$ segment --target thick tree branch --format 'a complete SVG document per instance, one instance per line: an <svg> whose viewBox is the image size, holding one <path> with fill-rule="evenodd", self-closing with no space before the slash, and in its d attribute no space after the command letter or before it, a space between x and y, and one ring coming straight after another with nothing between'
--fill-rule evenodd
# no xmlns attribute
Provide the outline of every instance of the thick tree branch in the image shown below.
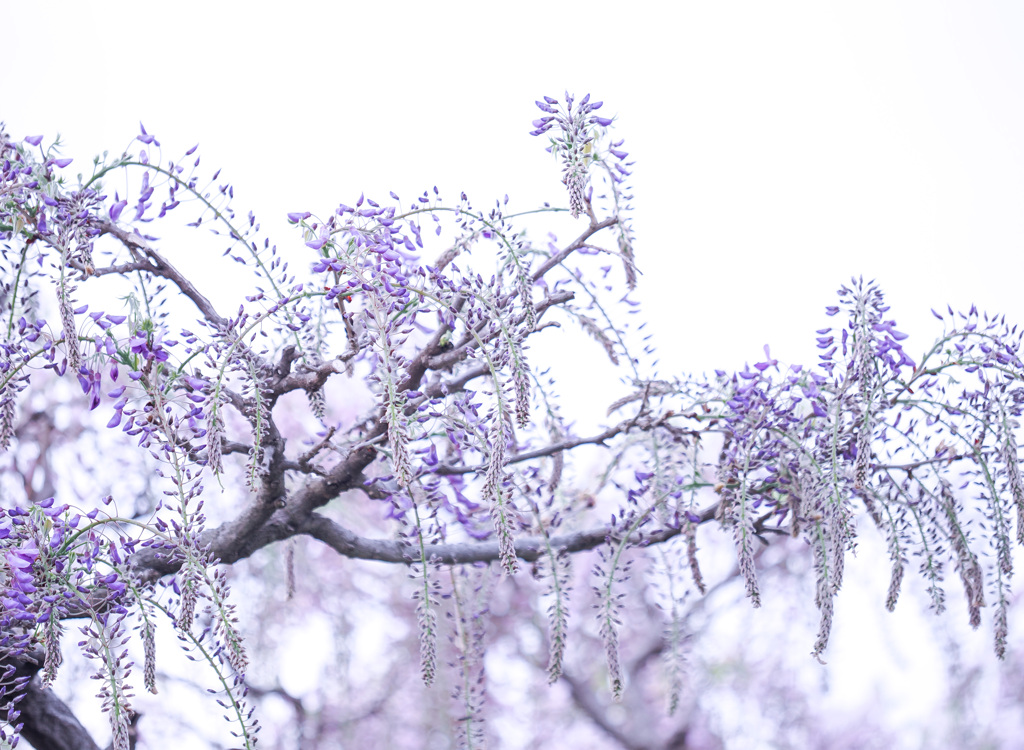
<svg viewBox="0 0 1024 750"><path fill-rule="evenodd" d="M270 383L267 393L273 403L283 394L300 389L309 392L315 391L322 387L332 375L345 372L344 363L352 359L358 352L350 351L322 363L315 368L296 372L284 371L275 382ZM278 366L279 373L285 363L284 355L282 355L282 361ZM291 363L287 361L289 369Z"/></svg>
<svg viewBox="0 0 1024 750"><path fill-rule="evenodd" d="M371 464L378 454L371 444L383 436L386 428L378 424L364 441L324 476L313 481L274 504L276 510L261 503L255 503L236 519L204 533L200 543L210 549L212 557L227 565L249 556L266 545L289 538L300 533L313 536L348 557L408 564L415 557L404 544L395 541L363 538L314 512L348 489L363 488L363 470ZM592 549L606 541L613 530L601 528L552 538L548 541L541 538L519 539L516 543L516 555L526 561L537 560L548 544L571 553ZM444 563L456 564L499 560L497 541L432 545L429 554ZM179 566L165 551L147 549L139 552L132 562L143 581L151 581L176 571ZM661 543L678 535L681 529L671 528L636 537L635 543L645 545ZM713 519L718 507L717 503L699 513L699 523Z"/></svg>
<svg viewBox="0 0 1024 750"><path fill-rule="evenodd" d="M418 551L401 541L363 538L327 518L314 512L298 531L321 541L346 557L407 564L418 560ZM530 563L542 556L548 547L573 553L594 549L607 541L615 533L614 529L604 528L551 537L549 541L539 537L518 538L515 542L516 556ZM445 564L460 564L500 560L498 541L433 544L426 549L429 557ZM668 528L647 534L639 535L632 541L641 546L662 543L679 535L682 529ZM716 504L703 510L699 515L701 523L714 519Z"/></svg>
<svg viewBox="0 0 1024 750"><path fill-rule="evenodd" d="M271 543L289 538L297 533L315 509L325 505L344 491L362 485L363 471L376 457L377 453L370 443L385 433L379 426L360 447L355 448L337 465L331 468L326 476L310 481L286 499L283 493L273 498L274 503L254 502L237 518L203 532L200 544L209 550L212 557L225 564L230 564L249 556L259 549ZM165 550L143 549L133 557L132 564L143 582L151 582L178 569L181 565ZM283 469L278 468L281 485L283 489Z"/></svg>
<svg viewBox="0 0 1024 750"><path fill-rule="evenodd" d="M100 750L99 746L65 703L50 689L44 689L36 674L42 665L44 656L41 651L30 654L14 663L15 671L11 678L26 678L30 680L17 707L21 714L17 721L24 723L20 736L37 750Z"/></svg>
<svg viewBox="0 0 1024 750"><path fill-rule="evenodd" d="M20 720L24 722L21 734L22 738L38 750L100 750L99 746L65 703L50 689L43 689L37 677L29 685L24 700L20 703L21 713Z"/></svg>

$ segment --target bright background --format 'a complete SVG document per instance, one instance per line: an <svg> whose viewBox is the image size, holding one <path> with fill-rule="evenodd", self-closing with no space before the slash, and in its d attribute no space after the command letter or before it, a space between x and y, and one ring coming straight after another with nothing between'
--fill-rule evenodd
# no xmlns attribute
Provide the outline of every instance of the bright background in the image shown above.
<svg viewBox="0 0 1024 750"><path fill-rule="evenodd" d="M174 12L143 3L4 3L4 44L0 52L0 113L13 136L60 132L84 168L95 153L126 148L141 121L162 140L168 157L200 142L210 169L220 166L237 187L237 206L251 207L280 244L297 239L284 223L286 210L331 210L337 202L394 190L405 198L435 185L452 198L465 189L480 207L508 192L515 207L532 207L546 200L565 202L558 175L540 140L527 136L535 99L567 90L603 99L637 165L634 180L639 261L646 272L642 295L672 369L741 364L769 341L787 361L811 359L814 330L839 284L854 274L880 280L903 327L929 334L927 306L977 303L1024 318L1014 265L1024 231L1024 7L1018 3L860 3L840 9L824 3L685 3L670 12L652 3L518 3L514 6L392 2L384 6L291 2L269 15L235 3L176 3Z"/></svg>
<svg viewBox="0 0 1024 750"><path fill-rule="evenodd" d="M1024 7L1016 2L928 3L679 3L539 3L274 3L266 13L253 3L148 3L0 2L0 114L13 138L61 132L75 167L86 171L94 153L127 149L141 121L162 141L167 159L200 142L205 165L234 182L238 210L252 208L276 243L297 250L302 241L284 220L286 211L328 212L338 203L395 191L405 200L435 184L449 200L466 190L479 208L508 193L512 210L567 203L557 167L529 131L537 97L569 91L602 99L635 163L636 257L644 275L638 292L661 356L660 374L741 366L769 342L780 361L814 363L814 329L826 325L823 309L851 274L879 280L916 353L938 332L929 306L982 307L1024 322L1018 258L1024 235ZM833 700L891 699L894 721L926 721L937 676L917 619L857 620L858 611L881 612L884 576L860 606L855 590L840 595L833 646ZM576 381L565 401L568 414L587 405L588 351L564 363L563 376ZM905 661L865 658L883 641ZM984 653L991 637L985 625L969 647ZM578 226L563 220L557 234L569 238Z"/></svg>

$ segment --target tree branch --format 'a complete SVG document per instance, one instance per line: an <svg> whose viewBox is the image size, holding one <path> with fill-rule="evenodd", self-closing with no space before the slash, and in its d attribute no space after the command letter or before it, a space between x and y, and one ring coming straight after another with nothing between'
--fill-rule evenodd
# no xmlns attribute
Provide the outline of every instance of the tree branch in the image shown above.
<svg viewBox="0 0 1024 750"><path fill-rule="evenodd" d="M344 491L362 485L363 471L376 457L377 453L369 442L386 433L379 425L360 446L354 449L337 465L331 468L325 476L309 482L286 498L283 492L283 468L279 466L281 494L272 498L275 503L253 502L238 518L203 532L200 541L202 547L209 549L211 557L227 565L249 556L262 547L294 536L308 519L314 510L325 505ZM143 549L132 558L132 565L143 583L152 582L162 576L176 572L181 564L167 551L156 549Z"/></svg>
<svg viewBox="0 0 1024 750"><path fill-rule="evenodd" d="M30 679L17 708L21 712L17 722L23 723L20 737L38 750L100 750L99 746L65 703L50 689L43 689L40 679L36 675L43 662L43 652L32 652L14 663L15 671L11 678Z"/></svg>
<svg viewBox="0 0 1024 750"><path fill-rule="evenodd" d="M314 513L298 530L328 545L346 557L407 564L418 560L418 552L402 541L363 538L322 515ZM549 545L555 549L574 553L596 548L614 536L614 529L605 527L597 529L552 537L548 541L541 537L518 538L515 542L516 557L528 562L534 561L543 555ZM498 541L456 543L432 545L427 548L428 557L444 564L460 564L500 560ZM680 528L667 528L648 534L638 535L635 539L636 545L647 546L667 541L682 533ZM717 504L700 511L700 524L713 519L717 508Z"/></svg>
<svg viewBox="0 0 1024 750"><path fill-rule="evenodd" d="M585 245L588 239L599 231L614 225L619 221L617 217L611 217L597 223L592 219L590 226L571 244L550 258L535 270L532 276L532 281L537 281L542 277L552 268L563 262L568 256Z"/></svg>
<svg viewBox="0 0 1024 750"><path fill-rule="evenodd" d="M275 402L282 394L301 389L309 392L319 390L333 374L345 372L344 363L352 359L358 352L350 351L322 363L315 368L293 373L286 371L274 382L269 384L268 392L271 402ZM282 363L278 365L280 371L286 361L282 354Z"/></svg>
<svg viewBox="0 0 1024 750"><path fill-rule="evenodd" d="M465 359L470 349L477 345L477 339L467 334L465 339L451 350L426 359L424 370L429 369L434 370L450 368ZM538 319L549 308L566 302L574 298L576 293L565 290L559 290L547 296L533 306ZM496 330L480 339L485 343L499 336L500 330ZM415 388L419 383L411 377L408 381L410 388ZM521 322L524 315L520 315L517 322ZM404 389L407 384L403 384Z"/></svg>
<svg viewBox="0 0 1024 750"><path fill-rule="evenodd" d="M668 417L664 417L652 421L648 424L641 424L639 416L627 420L596 435L584 438L574 438L555 443L530 451L525 451L517 454L508 459L506 463L511 464L548 456L580 446L589 444L602 445L611 438L628 431L638 425L646 429L661 426ZM482 464L475 466L463 466L441 465L428 473L440 476L465 474L479 472L486 470L487 466ZM702 431L684 431L689 434L700 435Z"/></svg>
<svg viewBox="0 0 1024 750"><path fill-rule="evenodd" d="M108 220L101 220L97 223L102 234L111 234L117 239L137 257L141 255L149 258L150 262L144 269L151 274L165 278L175 284L181 292L193 302L207 320L217 329L225 329L229 322L217 313L211 302L180 272L148 244L146 240L140 235L129 231Z"/></svg>

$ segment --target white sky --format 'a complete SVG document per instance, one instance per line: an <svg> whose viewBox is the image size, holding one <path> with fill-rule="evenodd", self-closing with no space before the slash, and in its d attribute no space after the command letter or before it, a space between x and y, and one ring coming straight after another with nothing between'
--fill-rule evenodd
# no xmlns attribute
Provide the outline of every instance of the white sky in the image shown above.
<svg viewBox="0 0 1024 750"><path fill-rule="evenodd" d="M1016 2L692 3L467 3L215 3L143 3L1 2L0 113L12 137L62 132L74 168L87 169L93 153L125 149L142 123L162 141L168 159L200 141L204 164L234 182L238 210L252 208L279 246L301 244L283 218L288 211L328 212L339 202L396 191L405 200L435 184L452 200L464 189L480 208L508 192L513 210L566 201L557 167L529 131L537 97L569 91L601 98L637 164L634 177L640 293L664 363L662 372L741 366L769 343L780 360L814 362L814 335L838 286L854 274L879 279L915 353L924 350L937 330L927 308L976 304L1024 322L1024 299L1018 283L1024 219L1024 5Z"/></svg>
<svg viewBox="0 0 1024 750"><path fill-rule="evenodd" d="M232 3L147 4L6 3L4 44L0 51L0 113L13 137L60 131L83 169L95 152L125 148L142 120L171 157L200 141L205 163L235 183L238 208L252 208L280 246L299 240L285 225L284 212L305 209L326 212L339 202L395 190L405 199L435 184L451 199L464 189L481 208L508 192L514 209L565 200L557 170L538 139L527 136L536 98L569 90L604 100L637 163L634 182L641 289L668 371L740 365L768 343L785 362L813 360L813 335L838 285L854 274L880 279L900 325L923 337L934 332L927 309L948 302L997 309L1024 321L1014 264L1024 236L1024 6L1017 3L811 3L685 3L672 10L655 3L390 3L381 6L295 2L274 5L273 15Z"/></svg>

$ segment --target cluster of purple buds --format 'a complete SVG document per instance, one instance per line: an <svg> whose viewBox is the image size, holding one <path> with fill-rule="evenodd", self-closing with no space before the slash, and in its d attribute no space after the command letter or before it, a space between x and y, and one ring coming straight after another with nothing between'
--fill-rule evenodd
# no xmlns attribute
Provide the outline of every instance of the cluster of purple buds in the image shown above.
<svg viewBox="0 0 1024 750"><path fill-rule="evenodd" d="M66 167L72 163L73 159L69 158L51 158L46 161L45 166L55 166L62 169ZM29 136L24 139L24 142L34 147L39 147L43 139L43 135L38 135L34 136Z"/></svg>
<svg viewBox="0 0 1024 750"><path fill-rule="evenodd" d="M585 210L584 196L587 185L588 146L593 140L590 129L594 124L605 128L612 123L612 119L590 114L602 106L603 102L591 102L589 93L574 106L574 97L566 93L564 110L558 100L548 96L535 104L547 115L533 121L534 130L530 134L536 136L543 134L557 124L561 130L561 137L553 139L552 149L556 149L561 155L563 166L563 181L569 191L571 212L575 219Z"/></svg>
<svg viewBox="0 0 1024 750"><path fill-rule="evenodd" d="M837 345L832 328L818 329L817 347L825 352L819 356L820 365L827 373L832 374L836 364L833 358L841 345L843 357L850 355L851 334L857 332L861 336L870 336L869 341L865 342L864 352L885 363L894 377L898 377L903 367L915 368L916 364L905 352L901 342L907 339L908 335L896 329L896 322L892 320L885 321L881 318L890 308L883 303L882 295L873 281L865 286L863 280L853 280L852 288L843 286L839 291L843 307L847 308L850 316L847 326L840 331L841 337ZM827 306L826 312L830 317L840 313L841 306ZM862 363L852 362L851 366L854 372L863 367ZM870 330L861 330L862 318Z"/></svg>
<svg viewBox="0 0 1024 750"><path fill-rule="evenodd" d="M31 595L37 590L34 584L34 564L39 555L39 550L34 540L28 539L20 547L7 547L4 553L6 564L10 574L8 587L4 593L3 606L6 613L15 619L34 621L35 617L29 610L34 604Z"/></svg>
<svg viewBox="0 0 1024 750"><path fill-rule="evenodd" d="M398 308L409 295L406 264L416 259L416 245L422 246L417 227L411 223L406 228L416 236L415 244L394 219L395 207L382 207L376 202L361 195L353 208L341 203L336 211L338 217L351 216L344 226L344 232L355 245L357 255L367 251L366 258L373 260L369 264L354 257L329 257L323 249L330 240L335 226L335 218L320 226L316 238L306 242L307 247L325 253L312 266L313 273L332 273L337 283L325 285L327 303L340 296L348 300L355 293L379 293L381 288ZM303 222L311 216L309 212L288 213L288 220L293 223ZM373 220L375 225L370 229L360 228L352 219ZM343 274L352 274L349 278L342 280L337 278ZM391 197L398 201L398 196L391 192ZM315 223L309 230L318 231Z"/></svg>
<svg viewBox="0 0 1024 750"><path fill-rule="evenodd" d="M131 352L138 355L147 362L155 361L160 362L166 361L169 355L164 346L174 346L178 342L172 341L164 342L162 332L152 336L143 331L139 331L130 339L129 344Z"/></svg>
<svg viewBox="0 0 1024 750"><path fill-rule="evenodd" d="M0 216L16 220L2 223L12 225L12 229L0 233L1 239L11 239L19 225L35 225L36 234L41 235L51 234L45 207L33 207L39 196L32 192L39 187L41 181L52 180L54 168L62 169L72 163L72 159L52 157L41 163L30 163L0 129L0 184L4 185L4 193L9 201L0 208ZM25 137L24 143L33 147L39 147L43 139L42 135ZM47 195L49 208L53 208L57 203Z"/></svg>

